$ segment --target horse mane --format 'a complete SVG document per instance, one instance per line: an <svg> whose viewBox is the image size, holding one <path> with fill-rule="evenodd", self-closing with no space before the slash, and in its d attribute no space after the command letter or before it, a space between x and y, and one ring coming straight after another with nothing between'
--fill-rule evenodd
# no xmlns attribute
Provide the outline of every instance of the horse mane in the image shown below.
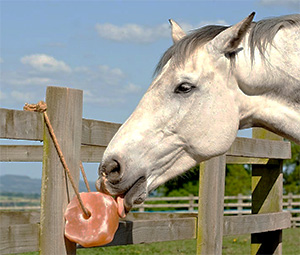
<svg viewBox="0 0 300 255"><path fill-rule="evenodd" d="M189 56L199 47L204 45L216 37L220 33L230 27L228 26L210 25L197 29L193 30L193 31L174 44L164 53L155 69L154 75L157 75L171 58L175 59L173 63L177 65L183 63L185 58ZM279 17L264 19L260 21L252 23L249 34L249 43L251 59L253 62L255 48L257 48L262 56L264 56L264 53L268 44L271 44L276 34L280 29L298 26L300 27L300 14L295 14L293 15L288 15Z"/></svg>
<svg viewBox="0 0 300 255"><path fill-rule="evenodd" d="M210 41L220 33L229 27L226 26L209 25L198 29L193 30L193 31L174 44L164 53L157 66L155 70L154 75L158 74L166 64L171 58L175 58L174 64L178 64L183 63L183 60L198 48L202 46Z"/></svg>
<svg viewBox="0 0 300 255"><path fill-rule="evenodd" d="M250 31L249 38L250 54L252 62L254 59L254 53L256 47L264 58L264 53L266 50L268 44L271 44L275 36L280 29L298 26L300 27L300 14L295 14L293 15L289 15L271 18L262 20L255 23L252 27Z"/></svg>

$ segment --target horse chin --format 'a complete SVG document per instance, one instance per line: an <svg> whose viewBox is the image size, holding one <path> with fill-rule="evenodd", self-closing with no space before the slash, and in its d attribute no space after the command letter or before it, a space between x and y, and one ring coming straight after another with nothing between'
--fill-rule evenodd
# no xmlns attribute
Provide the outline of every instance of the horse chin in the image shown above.
<svg viewBox="0 0 300 255"><path fill-rule="evenodd" d="M146 178L145 176L141 176L136 182L122 195L120 196L124 196L124 205L126 213L128 213L132 208L134 204L140 204L144 202L147 196L147 185Z"/></svg>

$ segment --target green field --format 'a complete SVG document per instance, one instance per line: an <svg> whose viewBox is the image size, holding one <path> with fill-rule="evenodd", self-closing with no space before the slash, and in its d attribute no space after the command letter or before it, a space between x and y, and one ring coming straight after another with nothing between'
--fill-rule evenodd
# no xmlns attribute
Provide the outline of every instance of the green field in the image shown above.
<svg viewBox="0 0 300 255"><path fill-rule="evenodd" d="M152 254L167 255L185 255L196 254L196 240L187 240L183 241L176 241L147 244L132 245L111 247L98 248L78 249L76 254L83 255L99 255L103 254L108 255L148 255ZM245 235L241 236L236 236L224 237L223 244L223 255L241 255L250 254L250 235ZM295 229L288 229L283 231L283 255L300 255L300 228ZM39 253L23 253L23 255L35 255Z"/></svg>

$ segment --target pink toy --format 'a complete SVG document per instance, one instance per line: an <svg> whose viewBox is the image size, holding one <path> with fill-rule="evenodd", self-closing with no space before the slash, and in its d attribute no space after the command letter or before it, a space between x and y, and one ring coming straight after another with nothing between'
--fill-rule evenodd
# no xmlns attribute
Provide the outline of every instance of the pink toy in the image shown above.
<svg viewBox="0 0 300 255"><path fill-rule="evenodd" d="M123 218L126 216L123 203L123 198L119 197L116 200L111 196L98 192L90 192L86 193L79 193L85 207L90 212L90 217L87 217L83 212L79 204L77 197L75 196L69 204L66 210L65 215L66 222L65 229L65 236L71 241L78 243L84 247L100 246L111 242L118 227L119 223L119 217Z"/></svg>

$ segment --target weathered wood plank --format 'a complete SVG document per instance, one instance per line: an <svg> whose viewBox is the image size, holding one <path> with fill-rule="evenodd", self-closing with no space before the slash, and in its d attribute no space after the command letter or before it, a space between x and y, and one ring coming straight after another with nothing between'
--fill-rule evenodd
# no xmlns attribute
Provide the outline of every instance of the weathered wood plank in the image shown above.
<svg viewBox="0 0 300 255"><path fill-rule="evenodd" d="M16 110L12 110L8 109L0 108L0 138L8 139L25 140L32 140L43 141L43 117L41 113ZM121 124L87 119L82 119L82 144L88 145L107 146L109 142L116 132L120 128Z"/></svg>
<svg viewBox="0 0 300 255"><path fill-rule="evenodd" d="M13 110L6 109L0 108L0 138L13 139L32 140L36 140L43 141L43 117L41 113Z"/></svg>
<svg viewBox="0 0 300 255"><path fill-rule="evenodd" d="M288 212L279 212L277 213L259 214L253 215L231 216L224 216L224 229L223 236L230 235L235 235L250 234L277 230L282 229L291 228L291 214Z"/></svg>
<svg viewBox="0 0 300 255"><path fill-rule="evenodd" d="M97 163L101 162L106 147L102 146L91 146L83 145L81 146L81 150L80 157L82 162L86 162L93 163L91 162Z"/></svg>
<svg viewBox="0 0 300 255"><path fill-rule="evenodd" d="M41 162L43 155L43 150L42 145L0 145L0 162ZM83 145L81 148L81 162L100 162L102 158L104 152L106 148L105 146L95 146ZM226 156L226 164L267 164L270 159L256 158L247 158L230 156Z"/></svg>
<svg viewBox="0 0 300 255"><path fill-rule="evenodd" d="M0 162L42 162L43 154L43 146L41 145L0 145Z"/></svg>
<svg viewBox="0 0 300 255"><path fill-rule="evenodd" d="M196 238L196 226L197 222L196 217L191 217L187 218L181 218L154 220L148 220L126 221L121 221L113 241L108 246L115 245L134 244L145 243L149 243L175 240L194 239Z"/></svg>
<svg viewBox="0 0 300 255"><path fill-rule="evenodd" d="M20 211L0 211L0 225L1 227L5 227L14 225L25 224L35 224L39 222L40 220L40 212L38 211L32 211L28 212Z"/></svg>
<svg viewBox="0 0 300 255"><path fill-rule="evenodd" d="M258 158L244 157L226 156L226 164L259 164L267 164L269 161L269 159L265 158Z"/></svg>
<svg viewBox="0 0 300 255"><path fill-rule="evenodd" d="M198 213L197 212L179 213L170 213L162 212L164 213L154 212L145 212L141 213L137 212L131 212L126 216L125 220L127 221L146 220L160 220L164 219L165 220L173 219L188 218L193 217L191 218L196 218L198 217Z"/></svg>
<svg viewBox="0 0 300 255"><path fill-rule="evenodd" d="M7 226L3 227L1 223L0 232L0 254L4 254L19 253L27 252L38 251L39 247L39 224L26 224Z"/></svg>
<svg viewBox="0 0 300 255"><path fill-rule="evenodd" d="M53 142L50 136L47 128L45 128L44 135L43 172L42 179L40 234L40 254L53 255L76 254L76 244L71 242L64 237L64 212L68 203L73 197L75 193L67 177ZM75 183L78 188L79 180L79 171L82 125L82 91L73 89L56 87L48 87L46 93L47 113L54 130L55 134L71 173Z"/></svg>
<svg viewBox="0 0 300 255"><path fill-rule="evenodd" d="M283 181L282 170L283 160L274 160L265 165L252 165L252 214L261 214L278 212L282 212L282 207ZM261 233L255 233L251 235L251 255L270 254L282 255L282 230L278 229L279 230ZM268 141L275 143L283 138L261 129L253 129L253 138L264 138L273 139L276 141Z"/></svg>
<svg viewBox="0 0 300 255"><path fill-rule="evenodd" d="M235 156L239 157L241 156L255 158L262 158L283 159L289 159L291 156L290 142L279 141L265 140L261 139L241 138L237 137L236 139L226 154L228 156Z"/></svg>
<svg viewBox="0 0 300 255"><path fill-rule="evenodd" d="M123 222L121 221L113 242L107 246L130 244L147 243L176 240L191 239L196 239L196 234L197 214L195 213L130 213ZM38 224L35 223L38 219L35 214L21 212L25 218L19 217L17 213L7 214L4 216L9 218L10 223L15 224L28 220L30 224L10 225L1 226L0 230L1 236L0 247L0 254L4 254L20 252L38 251ZM280 212L278 213L263 214L240 216L225 216L223 226L223 235L237 235L273 231L291 227L291 215L287 212ZM30 219L25 219L29 216ZM18 216L15 220L15 216Z"/></svg>
<svg viewBox="0 0 300 255"><path fill-rule="evenodd" d="M225 175L226 160L225 155L223 155L204 162L200 164L199 189L198 221L197 242L197 254L210 254L221 255L222 253L223 218Z"/></svg>
<svg viewBox="0 0 300 255"><path fill-rule="evenodd" d="M31 140L43 140L43 116L39 113L5 109L0 108L0 138ZM267 158L288 159L291 155L289 142L279 141L272 141L259 139L237 138L229 150L225 155L237 157L243 156L253 158ZM116 132L120 128L121 124L107 122L87 119L82 119L82 144L86 145L107 146L109 142Z"/></svg>
<svg viewBox="0 0 300 255"><path fill-rule="evenodd" d="M43 156L43 145L0 145L0 162L42 162ZM90 146L82 145L81 150L80 157L82 162L94 162L96 163L101 161L104 152L106 147L100 146Z"/></svg>
<svg viewBox="0 0 300 255"><path fill-rule="evenodd" d="M192 239L196 239L196 227L197 221L196 217L180 218L176 217L172 219L125 221L120 221L119 227L112 242L107 246L118 245L148 243L167 241L177 240ZM37 251L39 242L39 228L38 224L24 224L22 225L18 225L3 227L0 228L1 238L0 244L1 242L0 254L5 254L21 252Z"/></svg>
<svg viewBox="0 0 300 255"><path fill-rule="evenodd" d="M121 124L107 122L91 120L89 119L83 119L82 126L82 144L88 145L107 146L110 141L115 134L118 130L120 128Z"/></svg>

